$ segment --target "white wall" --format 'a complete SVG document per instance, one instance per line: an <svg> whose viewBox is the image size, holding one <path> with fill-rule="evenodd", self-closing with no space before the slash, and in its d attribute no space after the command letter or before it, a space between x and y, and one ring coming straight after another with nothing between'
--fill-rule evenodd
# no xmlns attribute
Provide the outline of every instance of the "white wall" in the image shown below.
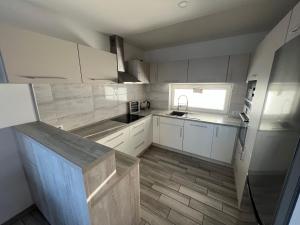
<svg viewBox="0 0 300 225"><path fill-rule="evenodd" d="M32 100L29 85L23 84L0 84L0 104L1 108L0 113L0 128L10 127L11 126L24 123L35 121L36 119L33 101Z"/></svg>
<svg viewBox="0 0 300 225"><path fill-rule="evenodd" d="M0 129L0 224L1 224L28 207L33 204L33 203L25 177L19 156L17 150L18 149L15 138L14 134L11 128L7 128L3 129Z"/></svg>
<svg viewBox="0 0 300 225"><path fill-rule="evenodd" d="M253 52L262 39L263 39L267 33L264 32L260 33L256 33L237 36L203 42L199 42L172 47L153 50L145 52L144 57L146 61L153 62L170 61L191 58L211 57L215 56L230 55L246 53Z"/></svg>

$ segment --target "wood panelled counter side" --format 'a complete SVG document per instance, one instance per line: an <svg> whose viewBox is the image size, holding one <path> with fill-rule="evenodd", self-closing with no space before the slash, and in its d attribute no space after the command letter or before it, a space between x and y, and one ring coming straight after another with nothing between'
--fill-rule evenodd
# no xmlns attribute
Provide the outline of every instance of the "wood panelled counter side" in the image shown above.
<svg viewBox="0 0 300 225"><path fill-rule="evenodd" d="M111 225L133 225L139 223L139 174L138 165L139 161L137 158L116 152L114 150L81 137L45 124L41 122L35 122L26 124L15 126L16 133L19 144L20 153L33 198L36 204L49 223L53 225L96 225L100 224Z"/></svg>

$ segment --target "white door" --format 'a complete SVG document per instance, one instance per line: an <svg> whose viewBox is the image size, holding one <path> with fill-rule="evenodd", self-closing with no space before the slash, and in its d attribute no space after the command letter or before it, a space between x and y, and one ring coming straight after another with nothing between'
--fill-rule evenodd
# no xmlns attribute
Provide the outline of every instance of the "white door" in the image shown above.
<svg viewBox="0 0 300 225"><path fill-rule="evenodd" d="M196 122L190 121L185 121L184 126L183 152L184 151L202 156L210 158L212 146L213 129L213 125L205 123Z"/></svg>
<svg viewBox="0 0 300 225"><path fill-rule="evenodd" d="M228 163L231 163L236 140L237 132L237 128L228 126L216 125L215 124L214 131L213 142L212 147L211 158L220 161Z"/></svg>
<svg viewBox="0 0 300 225"><path fill-rule="evenodd" d="M182 61L177 61L161 63L158 64L157 69L158 82L161 83L176 83L185 82L187 81L187 77L188 61L186 60Z"/></svg>
<svg viewBox="0 0 300 225"><path fill-rule="evenodd" d="M153 143L159 144L160 143L159 140L159 118L161 117L157 116L153 116L153 121L152 125L153 129Z"/></svg>
<svg viewBox="0 0 300 225"><path fill-rule="evenodd" d="M223 56L219 57L203 58L193 59L189 59L188 78L188 82L225 82L226 80L227 70L228 66L229 56Z"/></svg>
<svg viewBox="0 0 300 225"><path fill-rule="evenodd" d="M48 36L24 30L18 29L3 25L0 25L0 49L4 64L8 80L11 83L60 83L81 82L81 76L77 48L77 44Z"/></svg>
<svg viewBox="0 0 300 225"><path fill-rule="evenodd" d="M81 45L78 45L79 56L80 60L82 75L83 82L90 83L110 83L117 82L118 73L117 72L117 64L116 55L112 53L104 51Z"/></svg>
<svg viewBox="0 0 300 225"><path fill-rule="evenodd" d="M287 42L299 35L300 35L300 1L294 8L292 12L291 20L289 26L288 34L287 35L286 42Z"/></svg>

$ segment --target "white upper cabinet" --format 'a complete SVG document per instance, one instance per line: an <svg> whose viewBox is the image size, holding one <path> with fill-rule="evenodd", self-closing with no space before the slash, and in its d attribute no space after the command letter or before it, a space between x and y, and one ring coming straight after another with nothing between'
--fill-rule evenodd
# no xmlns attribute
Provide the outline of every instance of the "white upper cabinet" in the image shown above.
<svg viewBox="0 0 300 225"><path fill-rule="evenodd" d="M157 66L157 64L155 63L150 63L149 70L149 75L150 83L157 83L158 81Z"/></svg>
<svg viewBox="0 0 300 225"><path fill-rule="evenodd" d="M279 49L285 42L291 15L291 12L289 12L272 30L259 45L256 50L250 66L247 80L257 80L262 79L267 82L269 78L274 57L275 51Z"/></svg>
<svg viewBox="0 0 300 225"><path fill-rule="evenodd" d="M110 83L117 82L118 77L117 66L117 62L116 55L107 51L103 51L89 47L78 44L78 48L81 68L83 82L88 83L94 83L98 82L101 83L106 82Z"/></svg>
<svg viewBox="0 0 300 225"><path fill-rule="evenodd" d="M234 55L230 56L227 77L226 81L230 83L243 83L245 82L247 78L249 65L250 59L250 55L248 54L242 54L240 55Z"/></svg>
<svg viewBox="0 0 300 225"><path fill-rule="evenodd" d="M237 128L228 126L216 125L214 127L214 133L212 145L211 158L220 161L228 163L231 163L233 154L233 152L236 140L237 132Z"/></svg>
<svg viewBox="0 0 300 225"><path fill-rule="evenodd" d="M183 152L184 151L195 154L205 157L210 158L211 154L212 146L213 132L213 128L214 126L210 124L197 122L189 121L185 121L184 126Z"/></svg>
<svg viewBox="0 0 300 225"><path fill-rule="evenodd" d="M188 82L225 82L226 80L228 66L229 56L223 56L219 57L204 58L194 59L189 59L188 76Z"/></svg>
<svg viewBox="0 0 300 225"><path fill-rule="evenodd" d="M160 83L183 83L187 82L187 78L188 62L189 61L185 60L183 61L178 61L159 63L157 66L157 77L158 77L157 81Z"/></svg>
<svg viewBox="0 0 300 225"><path fill-rule="evenodd" d="M1 25L0 28L0 47L8 82L13 83L56 83L81 82L81 77L78 57L77 44L32 32Z"/></svg>
<svg viewBox="0 0 300 225"><path fill-rule="evenodd" d="M298 3L294 8L292 12L291 20L289 26L286 42L287 42L294 38L300 34L300 2L298 2Z"/></svg>
<svg viewBox="0 0 300 225"><path fill-rule="evenodd" d="M150 66L149 64L137 59L135 60L130 60L128 63L128 68L129 72L133 75L141 82L146 84L149 83L149 74Z"/></svg>
<svg viewBox="0 0 300 225"><path fill-rule="evenodd" d="M182 120L170 118L162 117L160 117L159 132L159 144L162 145L179 150L182 150L183 132L183 125L184 121Z"/></svg>

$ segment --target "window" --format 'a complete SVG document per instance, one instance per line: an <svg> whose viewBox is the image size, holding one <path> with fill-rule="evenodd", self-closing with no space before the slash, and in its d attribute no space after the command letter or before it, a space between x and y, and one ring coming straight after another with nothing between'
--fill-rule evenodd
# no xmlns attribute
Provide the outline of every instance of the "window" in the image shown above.
<svg viewBox="0 0 300 225"><path fill-rule="evenodd" d="M181 106L186 106L186 98L181 96L186 96L188 100L188 106L189 110L194 111L203 111L216 112L227 113L228 111L230 99L231 98L232 86L231 84L170 84L170 104L172 109L177 109L178 105ZM179 108L182 109L182 107Z"/></svg>

